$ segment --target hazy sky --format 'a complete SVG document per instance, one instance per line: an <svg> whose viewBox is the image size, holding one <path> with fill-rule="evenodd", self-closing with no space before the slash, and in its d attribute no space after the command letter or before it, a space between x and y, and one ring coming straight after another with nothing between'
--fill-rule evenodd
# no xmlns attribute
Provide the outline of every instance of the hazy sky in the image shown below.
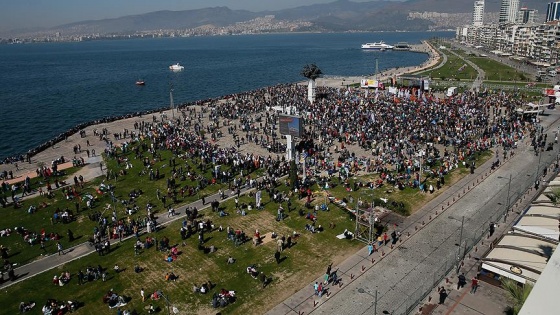
<svg viewBox="0 0 560 315"><path fill-rule="evenodd" d="M221 6L226 6L232 9L244 9L252 11L275 10L319 3L333 2L335 0L0 0L0 33L15 29L37 27L49 27L83 20L113 18L126 15L137 14L161 10L185 10ZM355 2L366 2L372 0L351 0Z"/></svg>

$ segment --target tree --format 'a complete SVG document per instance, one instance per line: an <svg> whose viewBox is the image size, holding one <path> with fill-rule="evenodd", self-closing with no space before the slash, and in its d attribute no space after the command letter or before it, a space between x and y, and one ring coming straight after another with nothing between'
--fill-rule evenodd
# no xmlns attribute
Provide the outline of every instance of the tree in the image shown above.
<svg viewBox="0 0 560 315"><path fill-rule="evenodd" d="M301 75L308 79L308 99L310 102L314 102L315 98L315 80L321 76L322 72L315 64L309 64L304 66L301 72Z"/></svg>
<svg viewBox="0 0 560 315"><path fill-rule="evenodd" d="M556 188L557 189L552 189L552 191L544 194L546 195L544 196L548 197L555 206L560 202L560 189Z"/></svg>
<svg viewBox="0 0 560 315"><path fill-rule="evenodd" d="M518 315L524 303L528 297L533 287L532 285L528 284L521 286L515 281L508 278L502 278L501 282L503 287L508 294L510 302L512 302L513 306L508 306L506 312L507 314Z"/></svg>

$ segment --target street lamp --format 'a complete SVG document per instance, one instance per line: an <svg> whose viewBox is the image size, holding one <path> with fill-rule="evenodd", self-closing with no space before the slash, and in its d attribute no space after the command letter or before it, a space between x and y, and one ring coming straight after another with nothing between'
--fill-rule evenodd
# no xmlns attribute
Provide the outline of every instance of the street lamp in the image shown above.
<svg viewBox="0 0 560 315"><path fill-rule="evenodd" d="M376 287L375 294L376 295L372 295L368 290L367 292L364 288L360 288L359 287L358 292L363 294L364 293L369 295L374 298L374 310L373 315L377 315L377 305L378 297L377 299L378 293L378 291ZM386 312L385 310L384 313Z"/></svg>
<svg viewBox="0 0 560 315"><path fill-rule="evenodd" d="M459 273L460 265L459 261L461 256L461 251L463 234L464 222L465 218L466 217L462 216L461 224L460 237L458 245L457 262L457 273ZM449 219L454 219L452 220L460 221L452 216L448 216Z"/></svg>
<svg viewBox="0 0 560 315"><path fill-rule="evenodd" d="M162 290L158 290L158 294L166 300L167 307L168 313L168 315L172 314L171 313L171 309L170 305L171 303L166 295L165 296ZM177 314L179 312L177 308L175 307L173 307L173 314Z"/></svg>
<svg viewBox="0 0 560 315"><path fill-rule="evenodd" d="M511 186L512 174L510 174L508 184L508 188L506 204L506 209L504 217L504 223L506 223L508 214L509 213L510 201L510 190ZM497 177L500 178L504 178L502 177Z"/></svg>

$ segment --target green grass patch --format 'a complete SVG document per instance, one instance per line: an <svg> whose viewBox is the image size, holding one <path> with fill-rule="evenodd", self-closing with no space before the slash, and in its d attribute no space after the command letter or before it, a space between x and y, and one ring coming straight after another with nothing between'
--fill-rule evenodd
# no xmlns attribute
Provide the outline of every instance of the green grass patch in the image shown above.
<svg viewBox="0 0 560 315"><path fill-rule="evenodd" d="M326 211L319 211L317 224L325 227L324 232L312 234L304 229L305 224L312 222L299 214L297 209L303 206L294 196L292 202L296 209L288 212L284 221L276 221L277 204L271 202L267 193L263 192L264 210L252 210L245 216L237 215L232 199L221 204L230 215L225 217L220 217L208 210L204 211L204 220L211 220L215 226L229 227L242 230L251 237L257 228L262 235L273 231L280 235L291 235L295 230L300 234L291 248L286 248L282 253L283 261L278 265L274 259L276 241L265 238L262 245L254 246L251 241L238 246L227 239L225 230L205 233L206 247L215 246L216 253L205 253L198 249L197 235L192 236L186 240L181 240L179 234L181 222L176 222L151 235L159 239L167 236L172 244L177 244L181 253L176 261L169 263L164 261L165 253L156 251L154 247L141 251L139 256L134 255L132 239L113 247L112 252L104 257L93 254L10 287L7 294L0 295L0 303L11 313L15 313L20 300L12 297L17 296L26 301L31 300L38 303L37 309L49 298L60 300L77 300L85 304L76 314L108 313L108 306L102 303L102 296L111 289L132 298L126 308L144 314L143 308L151 302L143 303L139 297L141 287L149 294L157 290L162 290L174 306L178 307L183 314L212 313L220 311L224 314L250 314L262 313L308 284L332 262L339 263L343 257L364 246L356 241L340 240L335 237L346 229L353 230L354 223L349 220L346 212L336 208ZM79 286L75 274L89 266L98 266L108 269L108 281L98 280ZM237 291L237 301L225 308L211 310L210 303L212 294L223 288ZM271 279L269 285L263 289L261 283L245 272L248 265L255 265ZM51 284L52 277L67 270L74 275L67 285L60 287ZM208 280L216 286L206 295L191 292L193 284L200 285ZM180 276L176 282L165 281L164 276L168 271ZM166 301L152 301L161 311L166 312ZM240 204L251 202L255 197L241 196ZM117 274L111 270L115 264L126 270ZM230 266L225 262L230 255L237 260ZM133 270L136 265L143 267L144 271L136 274ZM49 288L45 290L36 290L37 285ZM280 191L288 191L287 187L280 187ZM329 228L330 223L334 223L337 227ZM319 197L315 202L322 202Z"/></svg>
<svg viewBox="0 0 560 315"><path fill-rule="evenodd" d="M435 79L454 81L467 80L474 80L477 76L477 71L463 60L455 55L445 51L443 51L447 56L447 62L440 68L434 69L430 69L417 73L428 75L432 78Z"/></svg>
<svg viewBox="0 0 560 315"><path fill-rule="evenodd" d="M196 234L185 240L181 239L179 231L183 222L178 220L149 235L159 240L165 237L182 252L176 261L169 263L164 261L165 253L152 248L142 250L135 256L132 239L113 246L110 254L101 257L95 253L7 288L0 301L8 313L16 313L20 301L35 301L39 310L47 299L76 300L84 304L76 314L112 313L102 301L103 296L109 289L132 298L125 308L146 314L144 309L151 301L141 302L139 293L141 288L148 294L160 289L182 313L258 314L263 313L305 286L322 274L329 263L333 262L335 266L364 245L360 242L335 238L346 229L353 231L356 223L348 211L331 205L329 211L317 211L317 228L320 224L325 230L317 234L305 230L305 225L312 223L305 215L313 212L314 205L326 202L326 194L317 184L311 188L316 192L310 209L305 207L304 200L292 195L290 187L281 185L276 189L289 197L293 208L282 221L276 221L276 215L279 205L271 200L268 192L262 191L264 209L247 211L245 217L238 213L233 200L222 201L220 205L230 215L222 217L208 209L202 210L200 220L211 220L214 230L205 233L205 248L214 247L218 251L210 253L200 250ZM227 187L227 183L212 183L212 164L195 157L184 156L174 159L171 152L161 149L156 155L133 148L107 160L108 176L90 181L83 187L75 187L77 196L69 199L62 190L56 190L52 198L38 197L24 201L22 208L5 208L5 227L21 226L32 233L58 233L65 248L84 242L92 235L96 223L88 218L97 212L110 219L114 208L118 220L140 220L146 216L146 203L155 204L154 212L156 216L167 215L163 201L157 198L157 190L168 197L166 203L175 207ZM423 193L411 188L401 190L386 186L376 189L361 187L355 190L353 185L377 179L378 175L351 178L346 184L333 181L329 193L338 198L351 198L382 203L380 198L389 198L388 207L405 216L417 210L421 205L444 191L445 187L433 194ZM10 248L10 261L22 264L35 259L43 254L37 243L31 245L20 235L14 233L10 236L0 238L1 244ZM226 235L227 227L242 230L250 239L257 229L266 237L262 245L254 246L251 241L236 246ZM96 280L79 286L76 276L79 270L100 265L108 272L108 281ZM217 292L222 288L237 291L237 302L215 311L210 305L212 293ZM294 246L283 251L281 264L275 262L276 241L266 234L274 232L280 236L291 236L295 230L298 235ZM254 265L271 279L269 285L263 289L261 283L245 272L248 265ZM75 219L66 223L51 222L55 210L73 210ZM468 173L468 169L462 166L445 176L445 185L449 186ZM52 285L51 279L64 271L71 272L72 278L67 285L61 287ZM199 285L208 281L215 285L206 296L192 292L192 285ZM239 197L241 208L254 202L253 192ZM100 186L114 185L115 203L109 193L99 193ZM48 205L29 215L25 210L30 206L44 203ZM474 156L478 164L492 156L490 151ZM48 240L45 254L55 254L55 242ZM163 313L168 309L165 300L152 301ZM95 201L90 209L85 206L84 195L92 195ZM124 210L134 203L141 209L130 216ZM164 276L171 271L179 277L176 282L166 281ZM132 190L142 190L142 194L133 200L128 196ZM70 242L65 232L72 229L77 240ZM435 177L427 176L425 184L435 184ZM117 263L123 271L117 274L111 269ZM237 261L230 265L225 262L230 255ZM159 171L159 177L150 179L150 173ZM135 265L145 269L139 273L134 273ZM257 177L263 170L256 170L249 175ZM209 183L200 186L203 178ZM38 285L47 289L37 290ZM81 206L76 212L76 204Z"/></svg>

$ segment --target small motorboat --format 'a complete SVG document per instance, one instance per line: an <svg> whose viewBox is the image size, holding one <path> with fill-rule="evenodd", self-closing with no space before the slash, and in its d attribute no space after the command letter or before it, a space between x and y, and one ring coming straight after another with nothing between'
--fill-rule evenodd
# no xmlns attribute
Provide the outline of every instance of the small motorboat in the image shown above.
<svg viewBox="0 0 560 315"><path fill-rule="evenodd" d="M180 71L184 70L184 66L182 66L179 63L169 66L169 69L173 71Z"/></svg>
<svg viewBox="0 0 560 315"><path fill-rule="evenodd" d="M145 85L145 81L143 80L139 80L141 79L137 80L135 84L138 85L143 85L141 86Z"/></svg>

